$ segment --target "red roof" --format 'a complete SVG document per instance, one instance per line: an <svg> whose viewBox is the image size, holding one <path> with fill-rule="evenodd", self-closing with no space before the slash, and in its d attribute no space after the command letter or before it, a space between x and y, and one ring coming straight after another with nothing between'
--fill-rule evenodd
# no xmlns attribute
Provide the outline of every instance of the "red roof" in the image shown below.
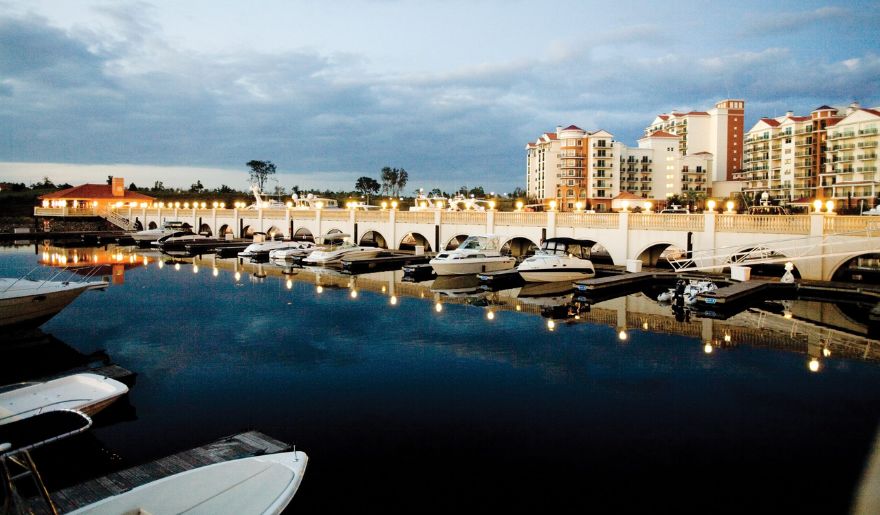
<svg viewBox="0 0 880 515"><path fill-rule="evenodd" d="M666 120L670 117L668 115L662 114L657 116L662 120Z"/></svg>
<svg viewBox="0 0 880 515"><path fill-rule="evenodd" d="M555 140L557 139L557 135L554 133L545 133L544 136L545 136L551 140Z"/></svg>
<svg viewBox="0 0 880 515"><path fill-rule="evenodd" d="M647 136L645 137L650 138L655 138L653 137L662 138L671 138L678 139L679 136L674 135L664 131L659 131L659 130L654 132ZM642 138L640 139L644 139L646 138Z"/></svg>
<svg viewBox="0 0 880 515"><path fill-rule="evenodd" d="M762 118L759 120L769 125L774 126L774 127L779 125L779 123L777 120L770 118Z"/></svg>
<svg viewBox="0 0 880 515"><path fill-rule="evenodd" d="M811 117L809 116L789 116L788 118L794 121L806 121L811 119Z"/></svg>
<svg viewBox="0 0 880 515"><path fill-rule="evenodd" d="M582 131L584 130L574 125L571 125L562 130L575 130Z"/></svg>
<svg viewBox="0 0 880 515"><path fill-rule="evenodd" d="M880 116L880 111L874 109L864 108L860 110L876 115L874 116Z"/></svg>
<svg viewBox="0 0 880 515"><path fill-rule="evenodd" d="M708 116L708 114L707 112L697 111L693 111L686 114L691 115L703 115Z"/></svg>
<svg viewBox="0 0 880 515"><path fill-rule="evenodd" d="M136 200L151 201L155 198L134 191L124 190L124 196L114 196L110 185L104 184L86 184L55 192L40 196L39 199L76 199L111 200L115 199L120 201L125 200L129 201Z"/></svg>

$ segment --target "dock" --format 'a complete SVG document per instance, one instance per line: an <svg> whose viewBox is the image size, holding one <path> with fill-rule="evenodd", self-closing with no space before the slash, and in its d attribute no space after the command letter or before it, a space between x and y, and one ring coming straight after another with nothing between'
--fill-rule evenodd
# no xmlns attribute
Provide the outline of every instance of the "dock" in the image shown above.
<svg viewBox="0 0 880 515"><path fill-rule="evenodd" d="M862 304L869 308L877 306L880 301L880 286L867 284L820 281L807 281L801 280L791 283L785 283L775 280L764 280L754 279L748 281L732 284L713 291L697 295L698 303L715 306L721 308L742 304L754 300L776 300L791 299L814 300L827 302L832 301Z"/></svg>
<svg viewBox="0 0 880 515"><path fill-rule="evenodd" d="M411 282L418 282L428 280L434 277L434 271L432 265L425 263L427 264L406 265L402 267L404 275L403 280Z"/></svg>
<svg viewBox="0 0 880 515"><path fill-rule="evenodd" d="M434 256L431 254L421 254L417 255L413 253L398 251L384 251L372 257L359 257L347 258L343 257L342 262L342 271L349 273L360 273L376 271L395 270L399 269L405 266L419 264L425 264Z"/></svg>
<svg viewBox="0 0 880 515"><path fill-rule="evenodd" d="M511 269L491 272L486 272L477 274L482 289L496 291L502 289L514 288L523 285L525 281L523 279L516 268Z"/></svg>
<svg viewBox="0 0 880 515"><path fill-rule="evenodd" d="M189 254L196 255L215 253L219 256L221 252L229 257L233 257L253 243L252 241L239 239L237 240L217 240L213 239L205 242L197 241L185 244L184 248Z"/></svg>
<svg viewBox="0 0 880 515"><path fill-rule="evenodd" d="M289 451L292 446L257 431L247 431L223 438L202 446L120 471L95 479L50 493L52 499L59 511L65 513L75 510L106 498L171 475L208 465L243 458ZM32 498L27 501L28 507L35 513L49 513L44 504L39 498Z"/></svg>

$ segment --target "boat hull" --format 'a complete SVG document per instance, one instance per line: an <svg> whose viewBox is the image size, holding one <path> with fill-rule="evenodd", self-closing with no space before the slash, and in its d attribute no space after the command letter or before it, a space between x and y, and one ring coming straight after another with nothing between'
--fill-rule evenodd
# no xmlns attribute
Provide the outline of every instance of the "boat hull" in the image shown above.
<svg viewBox="0 0 880 515"><path fill-rule="evenodd" d="M591 269L542 269L524 270L520 268L519 271L520 276L527 282L555 282L574 281L592 278L595 276L595 271Z"/></svg>
<svg viewBox="0 0 880 515"><path fill-rule="evenodd" d="M1 393L0 396L0 425L28 418L44 412L68 409L80 411L90 416L99 412L128 392L128 387L118 381L99 375L88 373L81 373Z"/></svg>
<svg viewBox="0 0 880 515"><path fill-rule="evenodd" d="M39 326L53 317L71 303L83 292L96 286L90 283L58 291L44 292L35 289L34 293L10 298L0 298L0 327L6 328L13 327Z"/></svg>
<svg viewBox="0 0 880 515"><path fill-rule="evenodd" d="M288 505L301 484L309 457L301 451L295 451L233 460L197 468L160 479L76 510L71 514L116 513L201 513L272 514L281 513Z"/></svg>
<svg viewBox="0 0 880 515"><path fill-rule="evenodd" d="M432 260L430 263L435 272L438 276L449 275L475 274L513 269L516 262L515 258L487 258L489 259L455 260L445 261Z"/></svg>

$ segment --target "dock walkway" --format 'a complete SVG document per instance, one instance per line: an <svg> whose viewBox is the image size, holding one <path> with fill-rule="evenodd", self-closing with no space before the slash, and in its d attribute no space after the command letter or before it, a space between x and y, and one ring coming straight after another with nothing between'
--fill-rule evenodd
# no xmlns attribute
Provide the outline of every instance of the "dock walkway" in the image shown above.
<svg viewBox="0 0 880 515"><path fill-rule="evenodd" d="M289 451L291 446L257 431L248 431L223 438L208 444L147 463L117 472L51 493L52 500L60 512L65 513L171 475L211 464L266 454ZM28 499L28 507L36 513L49 513L44 504L37 498Z"/></svg>

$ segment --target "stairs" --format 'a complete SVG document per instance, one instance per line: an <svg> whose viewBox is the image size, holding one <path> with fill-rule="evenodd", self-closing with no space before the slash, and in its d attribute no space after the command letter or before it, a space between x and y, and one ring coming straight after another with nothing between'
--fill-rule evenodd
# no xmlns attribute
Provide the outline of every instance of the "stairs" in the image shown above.
<svg viewBox="0 0 880 515"><path fill-rule="evenodd" d="M101 209L96 212L97 214L114 225L124 230L129 231L134 230L133 225L130 220L109 209Z"/></svg>

